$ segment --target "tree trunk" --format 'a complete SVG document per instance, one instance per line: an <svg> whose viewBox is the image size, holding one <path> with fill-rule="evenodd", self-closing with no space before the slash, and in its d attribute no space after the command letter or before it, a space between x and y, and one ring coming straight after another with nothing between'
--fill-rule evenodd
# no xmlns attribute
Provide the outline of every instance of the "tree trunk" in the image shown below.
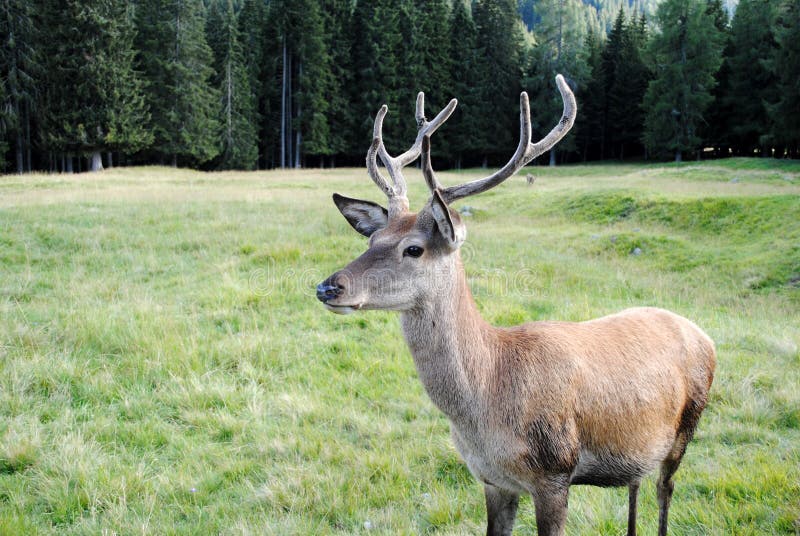
<svg viewBox="0 0 800 536"><path fill-rule="evenodd" d="M301 125L302 107L301 102L298 102L297 109L297 128L296 132L295 155L295 168L297 169L301 168L301 146L302 140ZM301 80L302 78L302 63L300 63L298 67L298 79Z"/></svg>
<svg viewBox="0 0 800 536"><path fill-rule="evenodd" d="M66 165L65 169L66 173L72 174L73 172L73 159L72 155L66 155Z"/></svg>
<svg viewBox="0 0 800 536"><path fill-rule="evenodd" d="M551 149L550 151L549 162L549 166L554 167L556 166L556 153L555 149Z"/></svg>
<svg viewBox="0 0 800 536"><path fill-rule="evenodd" d="M109 151L107 153L107 166L108 168L112 168L113 166L113 158L112 153L113 152Z"/></svg>
<svg viewBox="0 0 800 536"><path fill-rule="evenodd" d="M282 82L281 107L281 129L280 140L281 148L280 167L285 169L286 159L286 119L287 67L287 50L285 36L283 42L283 59Z"/></svg>
<svg viewBox="0 0 800 536"><path fill-rule="evenodd" d="M296 132L296 137L294 149L295 149L294 166L298 170L301 166L301 152L302 134L300 130L299 121L300 117L298 111L298 126Z"/></svg>
<svg viewBox="0 0 800 536"><path fill-rule="evenodd" d="M92 153L89 171L94 172L103 170L102 155L101 150L97 150Z"/></svg>
<svg viewBox="0 0 800 536"><path fill-rule="evenodd" d="M232 83L232 60L229 58L226 64L226 144L227 146L225 150L230 154L233 148L233 136L232 113L233 84Z"/></svg>
<svg viewBox="0 0 800 536"><path fill-rule="evenodd" d="M286 116L287 124L287 167L292 167L293 143L293 97L293 63L291 51L289 49L287 59L287 112Z"/></svg>
<svg viewBox="0 0 800 536"><path fill-rule="evenodd" d="M681 162L682 160L682 154L680 150L676 150L675 157L675 162Z"/></svg>
<svg viewBox="0 0 800 536"><path fill-rule="evenodd" d="M16 160L17 174L22 174L24 171L23 150L22 135L21 129L17 128L16 145Z"/></svg>
<svg viewBox="0 0 800 536"><path fill-rule="evenodd" d="M173 168L177 168L177 154L173 152L171 165Z"/></svg>
<svg viewBox="0 0 800 536"><path fill-rule="evenodd" d="M31 145L30 112L29 104L27 100L25 102L25 133L26 159L26 169L29 174L32 170L32 154Z"/></svg>

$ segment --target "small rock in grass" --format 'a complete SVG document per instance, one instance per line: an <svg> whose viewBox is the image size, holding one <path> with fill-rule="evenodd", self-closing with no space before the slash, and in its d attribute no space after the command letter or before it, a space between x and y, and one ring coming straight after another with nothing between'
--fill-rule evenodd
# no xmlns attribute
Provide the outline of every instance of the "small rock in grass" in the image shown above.
<svg viewBox="0 0 800 536"><path fill-rule="evenodd" d="M642 251L641 248L637 247L633 249L631 253L632 255L637 256L641 255Z"/></svg>
<svg viewBox="0 0 800 536"><path fill-rule="evenodd" d="M599 239L600 237L600 235L598 234L592 234L591 237L593 240Z"/></svg>
<svg viewBox="0 0 800 536"><path fill-rule="evenodd" d="M610 240L612 243L616 243L617 239L617 237L616 235L612 235L610 238Z"/></svg>
<svg viewBox="0 0 800 536"><path fill-rule="evenodd" d="M373 528L373 524L369 520L365 520L363 524L365 530L370 530Z"/></svg>
<svg viewBox="0 0 800 536"><path fill-rule="evenodd" d="M734 177L728 182L733 183L738 183L740 179L738 177Z"/></svg>

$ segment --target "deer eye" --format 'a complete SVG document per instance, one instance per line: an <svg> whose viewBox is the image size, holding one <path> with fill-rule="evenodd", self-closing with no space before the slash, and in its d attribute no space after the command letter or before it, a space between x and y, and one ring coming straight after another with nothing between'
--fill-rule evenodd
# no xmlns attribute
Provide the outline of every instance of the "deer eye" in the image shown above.
<svg viewBox="0 0 800 536"><path fill-rule="evenodd" d="M416 258L420 257L423 254L424 250L422 247L416 246L410 246L404 250L403 256L408 256Z"/></svg>

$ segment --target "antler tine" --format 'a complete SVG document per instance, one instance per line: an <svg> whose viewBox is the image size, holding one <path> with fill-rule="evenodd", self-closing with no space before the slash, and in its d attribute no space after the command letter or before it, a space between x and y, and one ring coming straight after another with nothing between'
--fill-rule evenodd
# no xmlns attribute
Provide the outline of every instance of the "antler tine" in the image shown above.
<svg viewBox="0 0 800 536"><path fill-rule="evenodd" d="M424 92L419 92L417 96L415 112L415 117L418 127L420 127L424 124L425 120L424 108Z"/></svg>
<svg viewBox="0 0 800 536"><path fill-rule="evenodd" d="M562 115L557 125L541 141L531 145L526 153L526 161L528 162L549 150L565 136L573 126L576 117L577 109L577 105L574 95L562 75L558 74L556 77L556 83L562 97L563 105Z"/></svg>
<svg viewBox="0 0 800 536"><path fill-rule="evenodd" d="M389 198L389 209L390 215L408 208L407 193L407 185L401 170L420 156L422 149L423 138L435 132L450 116L457 105L457 100L453 99L432 121L426 121L424 113L424 93L420 92L417 96L415 117L418 125L418 132L414 143L411 148L397 157L391 157L383 144L382 131L383 121L388 110L386 105L382 106L375 118L373 130L373 140L367 154L367 167L369 175L376 184ZM393 185L380 173L377 162L378 155L392 180Z"/></svg>
<svg viewBox="0 0 800 536"><path fill-rule="evenodd" d="M388 183L385 177L382 176L378 168L376 156L380 151L384 151L382 137L382 126L383 120L388 110L387 106L383 105L378 112L374 120L373 135L373 139L367 154L366 163L368 173L377 186L385 193L390 200L395 197L397 193L394 187Z"/></svg>
<svg viewBox="0 0 800 536"><path fill-rule="evenodd" d="M447 106L443 109L430 121L426 120L424 114L424 92L419 92L417 100L417 104L416 117L419 130L414 143L410 149L394 159L403 167L411 163L419 157L421 152L422 140L425 135L431 135L451 116L458 103L457 99L451 99Z"/></svg>
<svg viewBox="0 0 800 536"><path fill-rule="evenodd" d="M560 73L556 78L556 83L561 94L564 105L561 118L556 126L543 139L536 143L531 143L531 131L530 108L527 92L522 92L520 96L520 141L514 154L505 166L490 176L447 188L442 191L442 197L447 203L491 189L507 179L532 160L550 149L567 134L573 125L577 111L577 105L573 94L563 77Z"/></svg>
<svg viewBox="0 0 800 536"><path fill-rule="evenodd" d="M422 141L421 148L422 173L431 192L438 190L441 190L441 185L435 176L432 166L430 156L430 134L425 134Z"/></svg>
<svg viewBox="0 0 800 536"><path fill-rule="evenodd" d="M380 141L378 148L378 153L394 184L394 190L396 195L400 197L407 197L407 184L401 170L406 165L416 158L416 155L406 163L404 157L408 156L414 147L397 158L390 156L382 141L382 122L383 116L379 125L377 120L374 129L374 137L379 135ZM424 110L424 92L419 92L417 96L416 105L415 116L418 127L422 127L425 123Z"/></svg>

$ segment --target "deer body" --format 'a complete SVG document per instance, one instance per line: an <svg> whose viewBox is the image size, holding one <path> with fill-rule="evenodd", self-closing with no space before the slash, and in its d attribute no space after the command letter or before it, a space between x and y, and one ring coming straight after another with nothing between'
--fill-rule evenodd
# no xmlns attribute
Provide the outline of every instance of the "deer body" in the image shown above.
<svg viewBox="0 0 800 536"><path fill-rule="evenodd" d="M375 137L366 162L372 178L389 197L389 211L376 204L334 195L335 203L354 228L371 239L368 251L318 286L317 297L333 312L346 313L361 309L388 309L400 311L402 329L420 378L432 402L450 419L453 441L473 475L485 485L488 523L487 534L511 534L520 493L533 495L539 534L564 534L569 485L629 486L628 535L636 534L636 501L640 479L659 466L659 535L666 534L668 510L672 492L672 479L706 403L715 365L714 343L694 323L669 311L653 308L635 308L587 322L534 322L510 328L495 328L482 319L469 290L458 250L466 235L462 221L447 203L497 185L538 154L555 144L568 130L574 118L574 98L561 77L557 78L566 108L561 122L542 142L531 144L527 94L521 98L521 142L511 162L492 176L455 187L441 188L431 169L429 136L455 108L455 100L431 122L426 122L418 99L419 137L413 148L395 159L386 153L380 134L385 107L376 118ZM409 213L401 169L422 154L423 173L432 192L431 200L420 213ZM380 156L395 183L392 187L377 171L376 154Z"/></svg>
<svg viewBox="0 0 800 536"><path fill-rule="evenodd" d="M431 309L402 313L402 327L421 380L431 400L451 421L454 442L474 476L483 482L521 493L530 492L536 479L555 470L568 475L570 483L609 486L629 485L653 470L673 451L679 456L687 441L686 428L693 428L691 407L704 406L713 370L713 343L694 323L667 311L651 308L637 308L589 322L535 322L512 328L495 328L483 322L469 300L456 305L450 302L431 304Z"/></svg>

